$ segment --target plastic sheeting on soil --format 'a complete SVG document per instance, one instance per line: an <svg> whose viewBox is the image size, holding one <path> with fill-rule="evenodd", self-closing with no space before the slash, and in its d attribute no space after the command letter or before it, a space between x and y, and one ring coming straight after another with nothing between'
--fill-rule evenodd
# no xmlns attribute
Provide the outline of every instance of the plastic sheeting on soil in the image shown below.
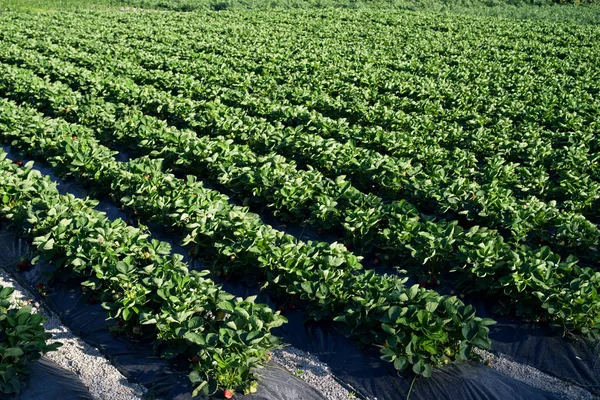
<svg viewBox="0 0 600 400"><path fill-rule="evenodd" d="M57 313L70 329L91 345L100 349L127 378L148 388L157 398L174 399L190 399L190 386L187 376L187 360L163 360L153 355L151 342L138 343L127 338L112 335L106 327L113 323L105 320L106 314L99 305L88 304L77 283L54 286L44 302ZM358 396L380 400L404 398L408 392L413 376L408 373L401 377L397 376L391 364L380 360L378 350L371 348L361 349L355 342L340 335L328 324L303 323L301 311L285 312L289 322L275 331L286 343L317 356L321 361L326 362L340 382L355 391ZM492 350L506 355L556 377L573 382L596 394L600 394L600 375L597 370L598 353L594 346L582 340L570 340L541 327L489 314L490 306L480 299L473 299L481 316L491 316L499 322L491 328L491 336L494 341ZM560 397L511 378L478 363L464 363L446 366L434 372L432 378L416 380L410 399L554 399ZM320 399L324 397L307 384L274 365L270 365L260 371L261 379L258 393L239 398L272 400L285 399ZM0 238L0 254L24 252L26 247L17 239L9 240L5 233ZM258 295L257 289L215 279L226 290L238 296ZM34 270L22 275L32 288L50 267L37 266ZM97 208L106 212L109 218L127 218L125 213L103 200ZM81 197L86 195L75 183L59 181L61 192L68 191ZM189 258L184 250L171 237L174 251L183 255L193 267L198 262ZM262 292L257 301L264 302L276 309L279 304ZM152 229L155 236L162 240L169 239L158 229ZM50 169L35 167L51 177ZM17 260L21 254L13 254Z"/></svg>
<svg viewBox="0 0 600 400"><path fill-rule="evenodd" d="M30 374L19 395L6 396L0 395L0 399L6 398L8 400L93 400L93 398L78 377L73 373L62 368L45 358L39 360L31 364L30 369Z"/></svg>
<svg viewBox="0 0 600 400"><path fill-rule="evenodd" d="M598 344L578 336L562 336L562 333L545 326L526 322L492 313L490 304L480 299L468 299L469 302L477 307L479 316L493 318L498 323L490 327L490 337L492 341L492 352L498 352L515 361L532 366L546 373L575 384L596 395L600 395L600 356Z"/></svg>

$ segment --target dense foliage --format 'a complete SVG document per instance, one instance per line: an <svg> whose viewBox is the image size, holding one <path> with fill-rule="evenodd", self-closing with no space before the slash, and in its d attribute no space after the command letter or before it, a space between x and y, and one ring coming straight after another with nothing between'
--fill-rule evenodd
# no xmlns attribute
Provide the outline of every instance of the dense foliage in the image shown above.
<svg viewBox="0 0 600 400"><path fill-rule="evenodd" d="M498 310L571 332L596 337L600 331L599 215L600 195L599 141L600 87L595 66L600 64L600 27L468 18L424 12L323 11L209 13L197 14L158 13L0 14L0 140L25 154L48 162L58 174L75 178L97 195L108 194L133 217L182 234L190 254L209 263L211 273L262 287L303 310L309 319L329 321L345 334L380 349L383 359L428 377L433 367L473 357L473 348L489 348L488 325L494 322L476 317L474 308L455 297L437 294L439 280L449 280L462 291L493 294ZM43 214L43 222L25 230L48 261L58 261L54 248L61 253L59 272L94 276L84 286L104 294L111 317L123 319L124 330L153 335L187 355L196 354L209 380L194 373L191 378L203 388L250 389L254 363L261 364L276 341L267 332L283 320L264 307L223 295L198 299L215 322L193 328L232 330L216 342L190 335L169 316L185 312L172 300L184 295L187 279L216 294L220 290L200 274L185 272L180 260L168 261L168 247L145 240L145 233L105 219L67 196L52 200L49 194L41 199L80 217L64 217L75 227L50 229L59 217ZM101 263L86 259L69 246L101 228L120 233L136 255L120 254ZM303 242L262 222L249 208L267 210L286 223L301 224L317 234L337 237L339 243ZM146 271L148 251L154 248L168 271ZM130 281L133 295L125 302L113 298ZM220 351L234 344L242 349L227 360ZM22 170L5 163L9 176L24 180ZM26 196L23 206L36 203L29 191L18 191L11 195ZM253 312L264 332L254 336ZM215 312L238 316L238 320L214 318ZM171 282L174 292L167 297L159 289ZM116 152L126 153L130 161L117 161ZM45 182L30 172L26 179ZM388 271L380 274L362 264Z"/></svg>
<svg viewBox="0 0 600 400"><path fill-rule="evenodd" d="M156 347L165 358L187 355L192 369L190 377L195 386L195 392L213 393L217 388L250 390L254 385L256 369L269 359L268 351L281 345L279 339L271 335L269 331L285 322L285 318L261 304L255 304L253 298L241 299L223 291L202 273L189 270L179 255L171 256L168 243L148 239L149 234L140 229L129 226L122 220L111 221L93 208L96 202L58 194L55 184L27 165L23 169L4 158L6 154L2 153L0 163L0 197L2 201L0 217L9 220L18 232L32 238L37 255L31 262L37 263L40 259L56 265L53 275L61 281L74 276L84 280L81 286L98 298L109 312L109 317L118 321L115 330L137 337L157 338ZM2 323L26 322L24 310ZM11 337L11 330L0 330Z"/></svg>
<svg viewBox="0 0 600 400"><path fill-rule="evenodd" d="M499 17L522 20L541 20L596 25L600 23L600 4L598 0L3 0L0 4L0 11L36 11L111 10L139 12L141 10L155 10L183 12L231 11L258 10L264 11L309 10L325 10L330 9L353 10L424 10L430 12Z"/></svg>
<svg viewBox="0 0 600 400"><path fill-rule="evenodd" d="M274 1L264 0L113 0L113 4L118 4L151 9L158 9L178 11L203 11L212 10L216 11L231 10L266 10L313 9L372 9L394 10L403 9L423 9L464 11L469 8L475 9L515 7L527 8L532 6L536 7L549 6L556 4L570 4L575 5L598 4L598 0L278 0ZM559 13L561 9L556 9L555 12Z"/></svg>

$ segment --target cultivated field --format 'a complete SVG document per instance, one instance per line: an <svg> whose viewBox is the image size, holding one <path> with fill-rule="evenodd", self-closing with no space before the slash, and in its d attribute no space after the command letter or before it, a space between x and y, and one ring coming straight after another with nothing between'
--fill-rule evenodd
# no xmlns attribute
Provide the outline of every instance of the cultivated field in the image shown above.
<svg viewBox="0 0 600 400"><path fill-rule="evenodd" d="M10 147L11 157L0 162L0 219L32 242L36 260L55 267L39 292L45 295L67 278L80 281L83 292L107 309L114 333L136 340L153 339L162 357L184 359L195 393L256 392L256 368L265 364L282 341L273 330L286 322L286 317L254 299L236 297L218 285L233 282L267 293L285 310L299 310L306 321L318 321L375 350L403 377L428 376L451 362L478 358L475 349L490 350L490 319L481 317L470 299L484 300L496 313L580 340L595 339L600 332L599 263L600 215L600 28L594 25L508 19L422 11L315 9L187 13L157 12L0 13L0 142ZM95 198L112 200L128 217L114 220L94 209L97 201L58 194L57 186L22 162L23 157L40 161L58 176L77 182ZM157 228L177 239L195 262L193 267L165 243L148 237ZM22 259L20 269L36 268Z"/></svg>

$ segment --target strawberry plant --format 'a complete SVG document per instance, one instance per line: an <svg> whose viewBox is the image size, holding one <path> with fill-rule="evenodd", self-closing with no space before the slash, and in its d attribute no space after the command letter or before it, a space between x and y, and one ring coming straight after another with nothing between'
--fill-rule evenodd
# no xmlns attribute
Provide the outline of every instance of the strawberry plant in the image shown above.
<svg viewBox="0 0 600 400"><path fill-rule="evenodd" d="M436 165L434 170L424 175L421 167L417 166L414 173L404 170L413 168L408 164L398 167L396 161L352 146L339 146L335 140L314 136L302 138L294 136L301 132L298 128L281 133L274 130L267 125L263 128L273 131L268 136L257 136L257 143L264 145L266 141L278 141L266 146L276 146L278 151L292 154L294 158L301 157L304 151L310 155L321 153L328 154L328 158L321 160L307 160L313 165L319 166L321 161L328 169L334 159L351 160L365 160L365 164L383 166L382 175L378 173L374 176L395 181L398 177L408 175L407 179L399 181L397 188L414 201L441 205L440 211L452 210L465 214L468 219L476 219L480 222L490 223L497 228L509 225L512 237L516 240L542 240L552 239L556 244L565 243L568 247L593 245L598 239L597 229L582 217L559 209L552 202L544 203L533 197L525 199L512 199L512 192L504 188L497 188L499 182L495 180L482 186L478 182L462 177L458 179L449 175L448 170ZM575 219L583 231L574 235L561 235L555 238L550 235L541 236L537 232L558 227L566 223L571 223ZM153 70L144 75L143 83L151 81L166 90L173 90L171 84L177 84L177 80L159 78L164 71ZM175 105L176 115L169 110L159 116L177 121L177 126L190 119L177 113L186 110L197 115L188 101L181 101L181 107ZM465 171L473 171L477 161L467 154L460 153L458 159L447 158L443 161L465 164L463 168L457 170L464 176ZM87 79L86 71L83 76L77 73L70 78L63 73L64 66L57 71L56 79L67 81L80 90L80 83ZM337 174L338 169L350 170L362 175L373 167L355 166L350 160L350 164L333 165L333 172ZM489 169L483 173L493 179L497 176L496 167L500 161L496 157L489 162ZM74 57L70 51L69 59L87 66L94 65L90 55L85 54L83 59ZM170 104L174 101L152 87L144 89L154 91L153 99L157 99L163 96L165 102ZM134 80L128 85L130 90L135 90L135 78L141 71L135 65L130 64ZM217 110L221 110L232 118L240 118L238 113L217 105ZM132 93L128 92L123 96L112 91L110 96L115 96L123 101L129 101ZM212 134L219 131L213 126L191 124L194 128L211 130ZM188 91L193 83L188 76L180 76ZM533 202L539 211L534 216L527 204ZM443 186L422 185L433 178ZM157 104L153 103L143 110L151 114ZM282 149L282 142L284 146L301 144L302 148ZM246 138L247 132L241 132L245 142L254 142L251 137ZM331 120L327 124L321 123L319 127L335 126ZM341 136L340 140L347 140L353 137ZM229 121L228 125L243 126ZM394 187L384 184L387 188L395 191ZM309 147L318 145L320 150ZM252 134L263 130L251 130ZM511 221L505 221L509 213ZM195 89L192 93L203 92ZM381 181L377 186L381 190ZM361 187L370 187L357 183ZM451 193L456 190L463 193Z"/></svg>
<svg viewBox="0 0 600 400"><path fill-rule="evenodd" d="M462 229L454 222L433 222L418 214L413 206L405 202L401 202L384 205L381 201L371 197L373 201L381 207L390 210L385 215L387 228L378 230L378 234L384 242L380 245L383 249L401 251L411 256L420 263L430 265L429 271L437 273L449 269L448 265L464 265L453 270L463 273L466 278L463 282L473 282L466 289L509 293L500 284L499 278L506 274L517 274L521 266L527 271L530 264L536 258L529 255L534 251L524 247L514 247L504 241L502 236L496 231L475 226L467 231ZM187 181L193 188L159 189L152 184L151 176L160 177L159 181L171 186L172 179L162 176L160 163L136 163L135 174L143 176L143 181L135 184L147 191L145 195L151 198L157 194L172 190L176 193L167 198L156 199L156 206L162 208L176 206L173 200L181 196L183 204L191 202L194 210L200 210L203 206L199 201L206 196L200 186L196 189L197 184L191 176ZM186 240L186 244L209 246L213 247L214 239L212 235L198 237L195 225L188 222L193 210L181 211L177 207L177 213L154 217L155 223L191 228L192 236L201 242ZM112 155L105 153L101 157L101 147L90 147L80 140L76 142L71 141L64 143L68 151L67 156L78 158L76 170L85 166L83 153L88 153L90 167L98 163L101 158L111 159ZM540 297L534 294L535 290L532 286L530 291L517 291L518 296L510 295L510 310L526 306L528 310L546 310L544 297ZM584 327L564 314L569 323L557 323L562 329L581 331L594 335L598 328L590 326ZM134 208L143 214L156 215L151 209L153 204L144 203L138 207L125 195L125 204ZM229 258L236 255L237 250L225 245L220 251L222 256ZM492 271L487 271L490 281L483 280L479 270L489 264L493 265ZM565 275L564 284L578 278L579 270L573 267L571 275ZM239 259L228 268L233 268L251 260ZM200 224L201 231L212 230L211 224ZM513 264L513 269L499 268L503 263ZM237 223L243 227L248 222L243 218ZM132 184L127 183L123 187L126 193ZM514 258L514 251L523 256ZM249 230L246 226L238 235ZM244 249L245 244L235 241ZM79 176L83 172L77 171L74 175ZM553 320L564 316L552 316ZM585 274L591 273L589 269L585 269ZM79 129L72 125L69 129ZM221 198L220 202L226 202L225 198ZM226 214L228 218L236 214ZM251 279L260 278L260 274ZM525 315L534 315L532 311ZM96 174L91 171L88 176ZM117 192L122 190L115 186ZM82 138L83 132L77 137ZM482 249L482 243L487 243ZM209 211L208 215L215 215Z"/></svg>

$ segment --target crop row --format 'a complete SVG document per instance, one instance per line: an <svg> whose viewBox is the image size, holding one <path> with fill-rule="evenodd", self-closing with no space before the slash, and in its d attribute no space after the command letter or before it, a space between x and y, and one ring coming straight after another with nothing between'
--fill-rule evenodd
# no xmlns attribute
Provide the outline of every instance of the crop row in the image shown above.
<svg viewBox="0 0 600 400"><path fill-rule="evenodd" d="M107 98L139 105L144 112L161 116L176 124L193 120L189 125L205 133L214 135L222 133L239 141L241 136L252 149L264 154L274 149L296 159L298 155L307 155L302 160L327 170L331 176L340 171L352 171L351 175L360 177L358 184L364 188L369 186L374 175L377 184L400 187L406 184L404 176L409 175L412 189L421 188L412 195L436 204L440 214L451 209L479 222L488 223L504 232L508 231L512 239L535 243L546 241L553 245L570 249L585 249L598 242L599 233L597 227L578 214L557 209L555 203L545 203L534 197L521 201L511 198L511 191L499 188L497 183L490 184L490 191L464 179L455 180L445 188L441 181L448 182L453 180L442 171L438 171L437 182L431 175L424 176L411 170L409 163L402 164L373 152L365 153L350 144L341 144L334 140L289 129L278 130L249 118L232 116L229 108L216 105L210 107L207 114L190 103L148 86L139 87L132 83L125 85L112 74L96 74L53 59L36 58L35 52L27 65L71 85L85 93L92 87ZM27 56L18 49L14 49L18 54L11 61L24 63ZM207 118L212 122L198 123ZM131 65L130 71L140 71Z"/></svg>
<svg viewBox="0 0 600 400"><path fill-rule="evenodd" d="M29 76L21 80L23 92L12 92L18 98L31 100L49 107L48 98L39 95L56 93L50 107L55 115L64 115L63 110L79 110L70 116L81 122L92 123L95 129L104 132L104 138L113 141L117 139L128 147L141 147L145 154L161 148L160 155L167 158L173 163L184 164L200 177L208 175L236 191L241 191L248 195L257 194L291 212L295 212L297 218L309 214L317 221L322 220L328 228L343 221L349 237L380 249L391 250L402 253L410 249L420 262L435 261L446 261L450 264L463 261L450 259L453 248L454 224L434 224L421 221L418 212L405 203L386 205L374 198L354 190L342 180L335 182L325 180L311 171L296 171L293 165L287 164L279 157L258 157L244 147L205 138L196 139L190 134L183 136L152 118L127 110L118 121L116 115L123 112L96 103L91 109L84 107L75 93L66 91L67 96L64 100L59 95L65 88L55 84L49 92L46 82ZM167 141L161 140L160 131L166 131ZM9 83L11 75L7 72L5 82ZM398 216L399 211L407 215L402 217ZM490 234L486 233L481 239Z"/></svg>
<svg viewBox="0 0 600 400"><path fill-rule="evenodd" d="M400 253L410 248L413 257L437 266L438 270L447 265L463 265L463 272L467 273L469 287L481 290L493 289L506 292L521 313L535 314L539 299L537 295L545 286L538 286L533 276L529 276L532 261L539 257L534 252L524 249L512 249L491 231L475 229L466 232L452 224L445 224L420 221L418 214L408 208L394 209L382 204L378 209L371 210L371 216L376 219L371 232L386 240L384 245ZM195 139L193 134L182 135L160 124L152 123L152 119L134 112L121 124L112 123L116 118L114 109L99 105L100 109L89 108L84 110L77 101L77 95L73 93L64 101L58 96L52 98L53 104L43 100L44 107L53 109L56 114L61 115L61 109L79 109L85 121L96 120L96 129L105 129L105 134L116 128L123 144L140 142L147 153L155 148L162 148L162 155L170 157L173 162L184 162L197 173L213 175L221 169L226 169L226 176L233 181L234 165L226 159L242 159L248 154L220 141L213 142ZM33 87L23 98L40 102L39 93L58 93L62 90L58 84L51 86L41 80L34 87L35 79L29 77L21 80L21 84L27 83ZM283 174L272 168L275 164L268 160L266 167L259 169L261 176L270 173L275 177L289 178L285 169ZM249 185L256 191L263 185L252 187L252 175L247 175L238 182L238 187ZM249 164L241 170L248 174L257 169L256 158L248 158ZM497 279L505 274L502 264L508 264L510 268L515 268L504 281ZM295 181L294 186L310 188L310 181ZM383 231L377 224L381 221L387 221L388 225ZM359 224L354 230L360 235L366 233ZM159 141L163 135L168 141ZM545 269L544 276L552 273ZM5 76L5 82L9 80L8 72ZM532 287L523 290L527 283ZM522 272L526 272L525 278L521 277ZM525 311L530 305L533 310ZM515 261L515 253L520 255ZM282 193L287 194L284 186ZM346 227L352 226L346 221Z"/></svg>
<svg viewBox="0 0 600 400"><path fill-rule="evenodd" d="M459 69L461 73L453 73L450 80L445 64L416 63L403 61L400 76L394 76L398 69L390 69L385 59L366 71L357 70L357 60L365 56L364 49L360 48L360 57L341 57L338 50L329 45L327 49L329 59L333 57L344 64L335 63L337 72L333 76L327 67L318 62L322 52L303 51L284 60L286 75L292 76L293 83L280 81L280 70L270 70L280 63L266 63L253 49L243 50L228 42L222 43L227 51L218 46L194 42L195 46L178 46L172 44L183 39L171 31L148 37L143 36L151 28L139 23L141 29L125 45L120 41L116 42L121 57L126 56L146 67L166 69L170 73L155 70L149 71L140 79L161 84L161 78L178 87L177 92L186 95L218 96L221 101L243 106L244 110L253 110L257 102L269 102L258 107L267 111L259 115L282 114L294 124L303 123L319 128L322 134L333 135L343 139L352 138L363 145L368 145L373 141L360 139L371 134L380 139L387 138L388 143L383 145L384 150L391 145L400 146L409 152L402 155L421 161L426 166L439 157L439 161L452 163L453 152L457 146L473 149L490 144L492 149L483 151L487 154L484 159L490 162L491 168L484 163L476 168L467 168L476 158L471 151L461 152L463 160L458 159L458 165L466 164L465 168L457 168L461 175L475 179L477 169L483 168L489 171L489 176L495 177L494 168L504 163L505 169L524 174L515 181L515 174L504 174L503 179L495 182L505 188L519 188L526 193L540 194L551 189L562 193L559 197L571 203L581 203L576 207L590 209L590 199L598 199L598 186L583 170L597 175L598 171L594 162L596 155L587 153L594 145L593 136L590 132L594 121L584 114L585 121L575 114L566 117L579 121L573 127L579 131L569 132L562 128L555 132L529 124L517 124L518 118L534 115L545 109L543 105L537 105L524 114L519 107L531 105L489 104L462 104L466 99L456 98L459 104L444 107L461 107L469 109L485 107L485 116L502 110L502 114L494 124L482 130L475 127L468 139L458 132L456 137L450 137L448 132L464 129L457 121L447 124L443 120L435 122L430 117L432 110L427 111L425 124L429 130L422 135L414 124L423 114L391 112L394 122L409 125L386 132L379 127L376 133L362 132L363 126L350 127L341 120L321 119L319 114L301 107L295 110L285 105L279 105L281 99L277 97L284 89L295 90L307 79L311 80L303 90L308 90L311 94L303 93L302 98L314 109L313 99L320 101L327 97L316 90L327 84L341 83L346 73L361 81L371 77L367 82L373 89L384 88L384 92L370 97L377 99L378 104L363 105L362 109L368 110L399 109L383 99L392 92L395 97L416 101L423 95L428 102L429 93L442 91L444 95L456 97L456 93L470 93L470 101L482 102L486 99L504 96L510 101L516 101L525 96L539 96L533 87L523 85L522 79L528 79L531 62L546 73L571 79L569 72L564 70L564 62L557 63L557 57L549 58L544 55L552 52L554 44L545 42L538 47L529 45L526 52L508 47L503 49L501 63L489 54L489 49L479 47L475 53L467 47L441 55L451 58L447 62L453 63L453 70ZM496 76L504 73L503 79L498 78L493 82L506 82L508 76L518 81L502 83L509 86L519 85L519 92L510 91L503 87L495 88L496 94L485 93L476 97L472 92L488 85L473 85L483 79L490 79L489 74ZM101 57L113 51L114 43L105 44L95 38L90 41L76 41L77 48L87 48ZM593 99L586 95L580 86L588 84L588 75L579 77L578 86L568 90L587 102L585 113L593 112ZM355 101L367 89L363 86L354 87L352 82L346 83L353 87L352 91L345 94L341 87L334 87L338 100ZM317 66L308 73L294 72L312 57L316 58ZM72 35L57 34L52 38L59 46L73 44ZM482 77L471 77L469 71L471 66L463 64L475 60L481 63L473 66L482 71ZM587 48L574 44L571 51L574 56L587 56ZM202 24L192 19L191 24L203 31L215 29L209 24ZM552 102L558 94L544 92L543 102ZM450 89L432 84L440 81L455 88L454 92L445 93ZM119 28L106 28L114 37L118 37ZM252 32L251 38L268 41L257 32ZM202 79L201 91L191 77ZM43 49L48 47L47 36L39 44ZM514 155L503 159L497 154L508 152ZM334 114L342 112L349 105L343 105L341 109L333 109ZM259 92L257 97L245 92L255 89ZM544 118L555 118L553 113L544 112ZM414 76L420 79L425 74L428 81L414 81ZM548 162L558 162L559 169L550 166ZM521 167L508 159L516 160L525 164ZM544 82L537 78L534 84L543 86ZM377 56L383 56L382 49L376 48ZM530 158L548 159L540 163ZM510 116L511 108L515 108L516 115ZM448 169L446 175L454 173L454 169ZM467 89L459 84L468 84L472 86ZM302 44L309 46L315 45L309 41ZM524 177L532 182L519 182ZM563 116L563 110L559 110L556 115ZM545 108L555 107L555 101ZM426 141L414 143L415 138ZM378 141L376 148L382 148L382 144ZM393 90L401 82L403 86ZM367 121L355 121L364 125ZM28 35L39 36L33 33L28 31ZM548 184L560 182L559 186ZM431 126L440 131L431 131ZM259 67L267 70L259 72ZM323 70L330 75L322 75ZM419 93L412 95L420 87ZM550 176L546 171L549 167ZM468 56L463 51L469 51Z"/></svg>
<svg viewBox="0 0 600 400"><path fill-rule="evenodd" d="M478 213L495 215L501 229L510 229L513 237L523 239L528 236L536 238L533 242L545 241L559 247L566 248L565 253L577 249L585 249L597 243L599 232L595 225L576 213L570 213L558 210L554 205L541 202L534 197L521 204L509 203L510 191L502 190L493 185L496 189L487 200L497 208L495 213L487 209L475 209ZM156 114L155 108L170 104L173 109L178 110L187 106L171 96L147 86L141 87L116 83L117 79L110 74L106 75L95 74L83 69L69 68L69 64L54 60L47 60L39 57L27 62L28 67L38 66L38 69L89 93L90 87L97 88L100 93L92 96L100 96L104 91L108 91L107 97L131 103L140 103L143 111ZM222 126L218 133L235 128L249 133L245 137L254 137L250 144L252 149L263 146L265 142L278 138L289 145L287 153L295 156L300 152L320 155L318 160L321 165L326 165L334 159L332 150L337 143L338 149L343 148L337 158L337 166L342 170L348 165L354 164L353 160L360 159L367 164L383 164L387 172L383 179L392 179L401 178L407 172L401 167L387 164L378 159L374 161L364 157L360 158L351 152L356 149L333 141L326 141L317 136L288 135L272 130L265 134L261 126L252 125L246 120L228 120L222 124L222 115L213 109L213 120L221 120ZM441 189L431 189L430 196L437 199L444 198L448 204L453 204L459 210L457 199L464 198L481 202L480 198L486 198L485 194L472 187L459 193L451 193L451 190L461 191L456 182L440 194ZM372 216L367 216L368 220L362 222L363 228L355 232L360 234L364 242L370 241L373 234L367 230L376 228L378 213L371 212ZM316 200L313 208L322 212L334 213L334 201L322 201ZM308 201L307 196L299 190L288 189L288 197L298 197ZM415 178L415 184L426 186L431 179ZM355 167L365 175L373 170L364 165ZM179 112L174 116L167 112L167 117L185 119L186 117ZM326 221L325 228L336 226L336 221ZM290 209L302 215L304 211L293 205ZM313 193L313 200L322 198L319 193ZM290 175L288 181L293 183L296 179L294 175ZM214 125L209 125L203 130L214 129ZM25 56L19 52L21 58L16 57L23 62ZM365 203L377 206L378 201ZM593 257L595 253L590 251L589 255ZM261 154L269 150L261 149ZM197 109L188 113L195 114ZM317 220L325 218L321 215ZM103 128L102 123L97 128ZM377 247L377 240L373 245ZM211 131L212 136L217 134Z"/></svg>
<svg viewBox="0 0 600 400"><path fill-rule="evenodd" d="M171 250L168 243L148 239L148 232L129 226L121 219L109 220L104 214L93 209L95 201L59 194L55 184L29 166L21 168L10 162L3 151L0 155L0 197L2 201L0 217L8 220L19 234L32 239L35 256L33 263L42 260L56 266L52 273L64 279L69 276L83 279L82 287L93 290L101 298L103 307L109 310L109 318L117 320L117 330L135 337L151 337L157 340L156 344L163 356L173 357L179 354L186 355L190 361L190 378L195 387L195 392L214 392L218 388L252 390L256 384L256 369L269 359L268 351L281 345L279 339L270 334L270 330L286 322L285 318L274 312L264 305L254 303L253 298L236 298L216 285L202 273L188 270L180 255L170 255Z"/></svg>
<svg viewBox="0 0 600 400"><path fill-rule="evenodd" d="M403 155L421 163L414 166L406 163L398 163L404 168L405 177L397 176L397 181L375 182L387 195L400 196L419 202L434 210L437 205L440 212L454 211L463 213L481 223L510 226L516 221L529 220L521 215L527 214L532 207L523 210L520 206L532 200L532 194L527 194L524 201L519 201L517 188L536 193L531 183L523 183L516 178L515 169L519 165L507 161L497 154L488 155L483 162L477 159L472 152L453 147L450 151L430 142L418 144L411 143L410 138L419 137L414 131L402 137L395 137L393 132L376 129L372 134L376 137L388 138L392 143L401 143L408 152ZM63 57L96 70L99 65L110 70L118 70L120 75L126 71L134 71L128 74L139 83L151 83L170 92L180 95L212 100L216 97L219 103L230 104L244 108L243 114L239 109L233 116L237 118L244 118L244 113L251 109L253 100L248 97L234 103L226 99L230 90L222 87L216 77L207 83L201 84L191 77L197 75L203 77L216 75L202 60L192 61L185 60L175 64L198 62L188 68L165 72L159 69L147 70L140 69L138 65L165 51L158 48L153 52L145 52L136 47L128 50L122 43L112 44L109 52L100 41L77 42L78 49L71 48L67 39L62 38L60 46L50 46L45 42L39 42L38 49L43 52L58 53ZM579 175L571 164L595 166L594 158L582 161L583 154L576 154L586 149L581 144L567 147L567 153L557 157L564 168L551 173L555 176L560 176L560 185L551 187L559 191L568 190L562 197L579 204L576 208L594 214L593 202L600 192L600 183L590 180L588 175ZM318 130L319 135L345 141L356 141L364 145L379 140L356 140L370 135L359 127L362 133L356 131L342 120L324 119L307 110L297 112L289 111L280 111L296 124L302 123L301 129ZM517 146L521 153L534 149L537 156L555 154L554 144L541 142L540 131L531 127L520 131L519 141L512 140L507 143ZM345 156L367 157L376 170L381 165L385 166L383 176L389 178L391 170L396 171L385 156L352 148L354 154L345 148ZM532 165L529 161L523 174L535 181L538 189L549 190L546 165ZM536 199L532 201L546 205L544 209L528 219L538 221L541 215L547 215L546 220L551 219L557 207L553 201L547 204ZM361 166L341 165L359 175L359 185L367 184L361 189L372 190L370 182L364 182ZM106 63L106 54L113 51L112 47L117 47L121 56L116 64ZM238 93L242 88L256 86L255 81L232 85ZM436 123L437 128L447 131L463 128ZM441 139L445 134L430 132L429 138ZM275 109L283 107L276 102L271 102L272 112L277 113ZM325 172L336 173L337 164ZM80 53L79 49L84 47L92 54ZM124 53L134 62L126 64ZM382 149L382 144L376 144L371 148ZM288 149L289 154L299 154L293 149ZM217 77L225 72L220 68ZM523 141L531 141L524 148ZM303 117L297 113L312 114ZM411 121L418 117L410 114ZM314 159L305 162L316 164ZM324 162L320 167L329 168ZM574 157L576 161L566 163ZM517 128L509 126L513 132Z"/></svg>
<svg viewBox="0 0 600 400"><path fill-rule="evenodd" d="M388 275L381 276L372 271L362 272L358 258L347 251L342 245L313 242L303 243L262 223L257 215L251 214L244 208L230 205L225 196L206 188L192 177L182 180L161 171L161 161L142 158L129 163L115 162L112 152L95 140L88 129L59 120L46 119L36 113L2 100L2 138L29 153L43 157L56 167L57 172L72 175L102 192L108 191L124 206L134 209L136 214L158 224L185 232L184 244L191 244L193 253L206 252L205 256L226 273L256 279L306 305L311 317L317 319L334 319L339 330L366 343L379 345L384 360L392 362L400 372L411 364L414 372L428 376L431 372L431 366L471 357L474 347L489 348L487 320L476 317L473 306L466 306L454 296L441 296L433 291L414 286L404 287L406 279Z"/></svg>
<svg viewBox="0 0 600 400"><path fill-rule="evenodd" d="M506 141L500 149L491 147L484 152L489 155L506 152L511 145L510 153L530 168L534 157L549 156L547 139L564 141L566 133L575 141L579 132L569 132L564 128L583 129L589 134L594 122L593 76L584 69L594 63L590 39L573 40L574 31L559 32L561 44L544 40L543 30L527 35L510 31L516 26L477 26L477 35L502 31L502 35L494 35L493 39L479 42L476 49L463 39L449 49L447 35L431 34L434 29L457 28L456 24L438 20L430 21L434 26L417 39L413 35L401 44L414 47L398 52L389 52L390 42L365 41L353 47L353 54L347 54L345 37L327 37L326 42L295 37L290 46L305 46L288 54L288 43L266 56L255 51L254 46L268 45L272 39L267 35L289 33L284 29L268 29L242 25L251 31L220 41L217 46L174 46L173 40L183 40L174 33L157 35L150 40L144 36L127 51L125 46L120 46L124 54L135 57L142 66L163 69L207 81L212 85L204 91L242 96L236 103L243 102L245 110L255 107L268 111L261 114L267 116L287 97L278 97L289 91L302 94L299 104L318 111L318 103L334 98L335 105L329 115L336 119L353 105L362 112L389 110L389 120L375 124L392 131L380 137L389 141L382 147L399 146L406 150L405 142L411 138L430 140L445 139L439 144L452 151L458 146L468 148ZM540 131L542 142L532 141L526 148L535 148L537 152L524 152L523 133L535 127L539 122L546 130ZM440 131L423 133L413 124L421 118ZM364 35L372 34L373 26L361 24L357 27L344 26ZM564 114L573 101L584 102L579 113ZM443 132L463 128L476 137L462 137L460 132L449 135ZM304 22L311 27L326 28L322 22L311 20ZM283 114L291 114L290 119L303 119L287 107ZM361 126L370 125L368 118L351 121ZM242 47L240 41L251 39L260 43ZM578 81L573 85L571 68L577 67ZM487 120L486 131L480 132L479 120ZM568 43L569 53L566 62L562 53ZM549 85L543 79L553 77L557 84ZM514 39L516 44L506 45L506 37ZM557 110L561 101L567 101L566 108ZM324 94L321 89L330 85L335 86ZM576 169L582 166L577 163L569 165L569 169ZM198 93L190 88L179 93ZM462 110L456 117L451 116L455 109ZM171 79L177 81L182 76L172 74ZM323 63L325 56L336 63ZM256 95L250 97L246 91L257 91ZM461 124L461 119L470 119L467 124ZM162 45L149 47L158 40ZM478 140L483 132L487 140ZM394 137L397 130L404 135ZM529 25L526 29L540 29ZM191 82L184 78L182 83Z"/></svg>
<svg viewBox="0 0 600 400"><path fill-rule="evenodd" d="M501 238L484 229L474 228L468 231L460 231L453 223L446 226L440 226L430 222L420 222L397 213L395 217L400 229L401 218L407 223L418 224L424 229L447 229L435 237L426 231L415 234L413 243L425 240L441 246L454 247L458 254L448 251L448 257L454 256L455 265L463 265L453 270L462 272L471 289L500 292L504 294L509 303L521 313L536 318L542 317L558 323L565 329L573 329L588 333L595 331L594 309L588 307L594 300L597 295L594 283L580 284L596 277L592 269L579 267L573 257L563 262L546 247L536 252L522 248L512 249L504 244ZM147 140L154 147L154 140L162 136L169 137L168 130L152 129L139 131L142 136L134 138L142 142ZM237 153L226 153L228 146L222 144L219 156L213 156L211 160L240 155ZM187 134L171 135L171 140L183 141L194 139L193 135ZM398 234L405 234L411 231L397 230ZM135 130L128 125L126 131L131 133ZM200 159L189 164L203 164ZM191 141L189 153L194 153ZM159 193L165 193L164 189L160 187ZM573 297L565 292L570 289ZM447 237L453 234L457 239ZM427 241L421 247L426 249ZM586 302L582 301L586 297L590 299ZM196 146L203 145L197 141ZM168 221L160 221L164 223L173 223ZM155 139L149 139L151 134Z"/></svg>

